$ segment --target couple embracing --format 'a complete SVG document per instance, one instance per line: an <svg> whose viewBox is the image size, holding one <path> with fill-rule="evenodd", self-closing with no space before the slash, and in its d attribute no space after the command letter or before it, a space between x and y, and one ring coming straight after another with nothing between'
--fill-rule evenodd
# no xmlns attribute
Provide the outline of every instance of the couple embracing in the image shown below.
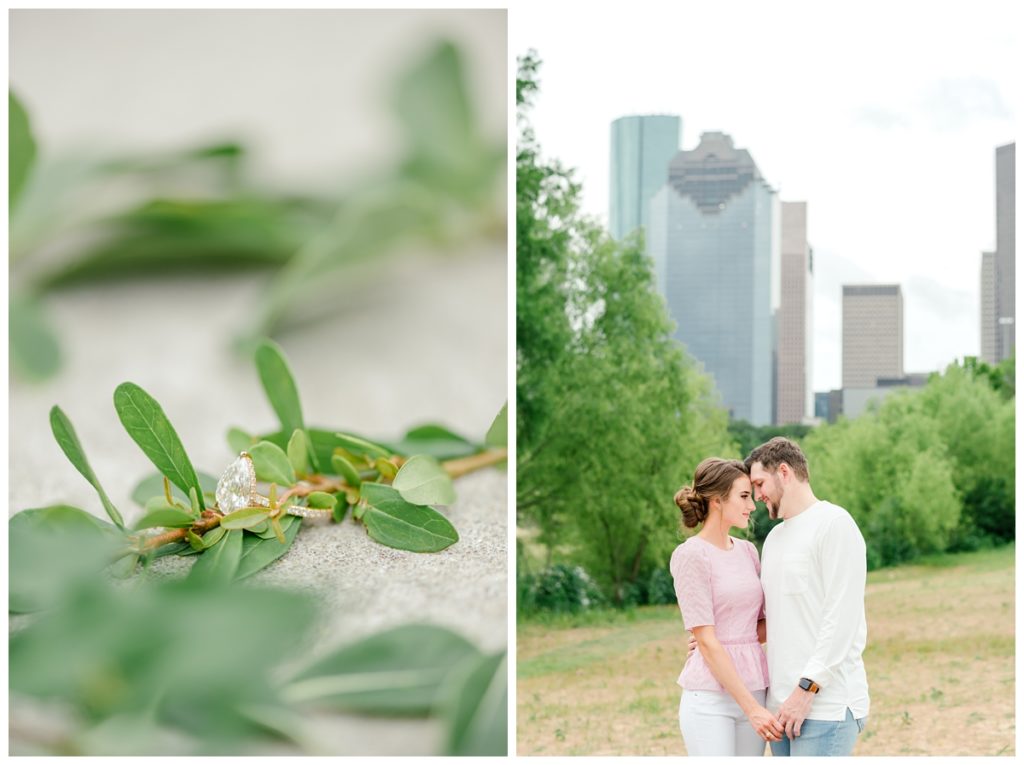
<svg viewBox="0 0 1024 765"><path fill-rule="evenodd" d="M798 445L780 436L754 449L744 462L711 458L698 465L692 484L675 494L686 526L702 530L675 549L670 566L685 627L692 633L689 656L678 681L684 689L680 704L680 727L689 755L762 755L767 740L774 756L850 755L869 712L868 688L862 656L866 640L865 610L866 553L864 538L847 510L815 497L810 485L807 461ZM760 561L754 544L728 536L730 527L747 528L755 499L765 502L770 516L783 519L766 538Z"/></svg>

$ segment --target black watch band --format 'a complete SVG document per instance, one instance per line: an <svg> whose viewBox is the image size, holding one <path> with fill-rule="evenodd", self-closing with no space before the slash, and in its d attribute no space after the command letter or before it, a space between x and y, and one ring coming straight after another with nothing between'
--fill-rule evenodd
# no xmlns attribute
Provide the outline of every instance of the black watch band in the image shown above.
<svg viewBox="0 0 1024 765"><path fill-rule="evenodd" d="M800 678L798 685L801 689L817 694L820 690L820 686L812 680L807 678Z"/></svg>

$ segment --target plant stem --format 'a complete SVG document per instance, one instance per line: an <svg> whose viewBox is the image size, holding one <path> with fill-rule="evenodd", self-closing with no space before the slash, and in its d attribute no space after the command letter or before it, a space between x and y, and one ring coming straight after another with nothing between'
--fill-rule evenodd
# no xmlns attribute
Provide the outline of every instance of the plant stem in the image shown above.
<svg viewBox="0 0 1024 765"><path fill-rule="evenodd" d="M178 528L169 530L162 534L146 538L141 547L141 552L152 550L168 544L184 540L189 529L200 535L219 525L222 515L212 511L205 511L201 519L188 528Z"/></svg>
<svg viewBox="0 0 1024 765"><path fill-rule="evenodd" d="M497 464L507 460L507 447L483 452L462 458L447 461L441 464L452 479L457 478L479 469Z"/></svg>
<svg viewBox="0 0 1024 765"><path fill-rule="evenodd" d="M469 456L444 462L442 466L451 478L455 479L469 473L507 460L507 448L490 450ZM346 481L321 475L314 475L286 490L278 499L278 507L287 499L294 496L303 497L317 491L332 493L338 493L352 488ZM156 549L164 545L185 540L188 528L176 528L155 536L146 538L141 547L140 552ZM200 535L219 525L223 515L216 511L206 510L202 518L189 528ZM398 456L391 459L399 467L406 461Z"/></svg>

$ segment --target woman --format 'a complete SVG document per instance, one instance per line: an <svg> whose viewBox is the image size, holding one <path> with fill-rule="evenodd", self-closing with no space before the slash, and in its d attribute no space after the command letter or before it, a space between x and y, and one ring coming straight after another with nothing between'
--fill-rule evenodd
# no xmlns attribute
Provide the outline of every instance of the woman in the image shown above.
<svg viewBox="0 0 1024 765"><path fill-rule="evenodd" d="M697 466L692 485L681 488L675 496L685 527L702 529L673 551L670 566L685 627L694 634L699 650L690 655L677 682L684 688L680 704L680 727L689 755L763 755L765 741L781 740L782 724L764 707L768 682L767 660L761 645L765 637L764 598L759 577L760 568L757 550L752 543L729 536L731 527L746 529L754 508L751 483L743 462L709 457Z"/></svg>

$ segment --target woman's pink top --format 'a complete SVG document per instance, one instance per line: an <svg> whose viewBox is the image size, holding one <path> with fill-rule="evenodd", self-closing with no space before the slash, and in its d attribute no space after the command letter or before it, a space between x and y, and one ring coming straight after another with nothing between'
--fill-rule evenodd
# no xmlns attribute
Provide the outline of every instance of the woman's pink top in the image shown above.
<svg viewBox="0 0 1024 765"><path fill-rule="evenodd" d="M670 567L674 580L675 590L685 627L690 630L703 625L714 625L716 637L732 660L738 674L747 689L753 691L763 689L769 686L767 659L757 637L757 621L764 618L764 596L760 580L760 567L757 550L752 543L734 538L732 550L723 550L695 535L676 548L671 557ZM687 690L724 691L697 650L686 662L677 682Z"/></svg>

